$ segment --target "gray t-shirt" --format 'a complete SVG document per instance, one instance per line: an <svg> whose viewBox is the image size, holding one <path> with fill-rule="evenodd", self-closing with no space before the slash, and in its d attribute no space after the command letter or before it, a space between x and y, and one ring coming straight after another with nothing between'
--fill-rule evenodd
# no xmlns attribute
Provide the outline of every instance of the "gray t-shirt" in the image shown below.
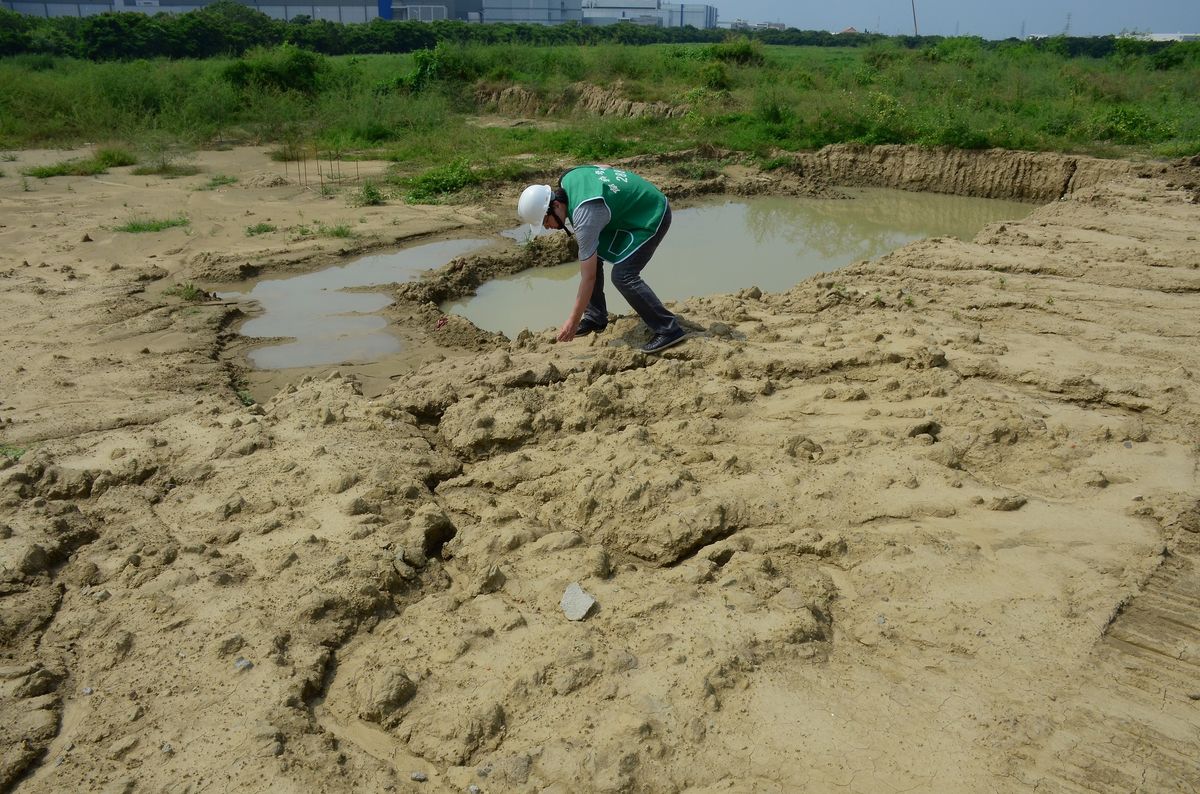
<svg viewBox="0 0 1200 794"><path fill-rule="evenodd" d="M580 261L584 261L597 253L599 233L611 222L611 213L607 205L601 197L582 202L575 210L573 214L573 220L574 232L578 245Z"/></svg>

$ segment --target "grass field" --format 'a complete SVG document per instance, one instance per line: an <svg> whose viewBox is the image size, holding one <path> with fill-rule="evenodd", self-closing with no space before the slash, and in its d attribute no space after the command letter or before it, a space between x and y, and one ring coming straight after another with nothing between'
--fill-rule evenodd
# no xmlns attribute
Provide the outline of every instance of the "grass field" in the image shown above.
<svg viewBox="0 0 1200 794"><path fill-rule="evenodd" d="M744 40L714 45L595 46L444 45L406 55L324 56L287 46L251 52L241 59L99 63L46 56L17 56L0 60L0 149L110 141L128 148L147 136L194 148L230 142L267 143L389 158L411 175L436 166L446 178L471 180L482 166L496 178L519 176L505 161L516 154L602 159L709 143L768 159L780 150L804 150L838 142L893 143L1079 152L1103 156L1188 156L1200 153L1200 48L1183 47L1171 62L1130 53L1103 58L1071 58L1019 44L987 48L977 39L959 38L915 51L886 41L854 49L764 46ZM686 105L688 112L670 120L600 117L564 110L553 117L554 128L483 127L468 122L481 111L477 97L517 85L549 103L584 83L612 88L628 99Z"/></svg>

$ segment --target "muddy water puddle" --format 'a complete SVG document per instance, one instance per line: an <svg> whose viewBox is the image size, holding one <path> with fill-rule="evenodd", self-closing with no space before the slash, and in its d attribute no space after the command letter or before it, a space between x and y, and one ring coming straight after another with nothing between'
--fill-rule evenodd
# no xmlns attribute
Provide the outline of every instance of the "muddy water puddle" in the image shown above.
<svg viewBox="0 0 1200 794"><path fill-rule="evenodd" d="M397 252L366 257L348 264L293 277L257 281L245 291L220 292L221 298L256 301L263 311L243 324L239 333L248 338L291 338L285 343L264 345L249 351L247 358L256 369L281 369L358 361L371 361L400 352L402 343L383 316L375 314L393 302L389 296L378 292L348 292L349 288L363 288L410 280L422 271L443 266L455 258L495 244L496 239L457 239L422 244Z"/></svg>
<svg viewBox="0 0 1200 794"><path fill-rule="evenodd" d="M988 222L1023 219L1036 205L1017 202L881 189L846 190L852 200L802 199L781 197L733 198L673 210L672 228L642 275L664 301L738 290L753 285L767 291L782 291L809 277L858 261L878 257L913 241L930 237L954 237L970 241ZM494 280L479 287L474 295L445 304L442 310L463 315L482 329L502 332L513 338L524 328L536 330L559 325L570 310L578 285L578 263L569 263L557 267L541 268ZM610 313L627 314L632 311L609 281L606 267L606 297Z"/></svg>

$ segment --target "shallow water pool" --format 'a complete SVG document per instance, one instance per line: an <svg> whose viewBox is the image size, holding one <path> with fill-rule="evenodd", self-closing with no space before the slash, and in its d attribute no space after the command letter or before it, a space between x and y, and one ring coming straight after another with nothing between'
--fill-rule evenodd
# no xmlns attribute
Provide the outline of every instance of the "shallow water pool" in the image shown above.
<svg viewBox="0 0 1200 794"><path fill-rule="evenodd" d="M423 244L392 253L370 256L348 264L293 277L261 280L246 292L221 292L220 298L258 301L263 312L244 323L239 332L249 338L292 337L289 341L255 348L247 355L252 366L258 369L278 369L339 363L370 361L399 352L402 340L389 330L387 319L375 313L392 303L391 297L379 292L346 292L346 288L374 286L410 280L424 270L440 267L453 259L496 243L488 239L458 239Z"/></svg>
<svg viewBox="0 0 1200 794"><path fill-rule="evenodd" d="M806 199L779 197L736 198L673 209L673 226L642 275L664 301L716 293L733 292L753 285L767 291L783 291L808 277L864 259L875 258L915 240L938 236L971 239L989 222L1024 218L1036 205L1016 202L880 189L849 190L850 200ZM532 270L488 282L477 289L478 294L444 304L442 310L463 315L481 328L514 336L524 329L542 329L560 325L571 309L578 285L578 263L569 263L562 266ZM606 266L606 295L609 312L626 315L632 311L610 283Z"/></svg>

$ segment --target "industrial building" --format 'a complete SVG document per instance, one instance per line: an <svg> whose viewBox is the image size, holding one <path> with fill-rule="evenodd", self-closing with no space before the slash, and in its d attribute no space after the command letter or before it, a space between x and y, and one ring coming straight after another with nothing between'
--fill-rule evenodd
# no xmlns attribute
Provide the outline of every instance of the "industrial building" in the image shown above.
<svg viewBox="0 0 1200 794"><path fill-rule="evenodd" d="M717 27L718 19L717 9L713 6L701 4L666 2L662 0L582 0L583 20L585 24L603 25L624 22L664 27L678 27L689 26L704 29Z"/></svg>
<svg viewBox="0 0 1200 794"><path fill-rule="evenodd" d="M307 2L292 0L238 0L243 4L276 19L289 20L302 15L315 19L346 23L365 23L377 17L390 18L393 0L311 0ZM181 13L197 10L209 4L204 0L85 0L78 2L33 2L29 0L0 0L0 7L40 17L89 16L108 12Z"/></svg>
<svg viewBox="0 0 1200 794"><path fill-rule="evenodd" d="M622 22L667 27L693 26L699 28L717 27L717 8L708 5L665 2L661 0L421 0L411 3L398 0L237 0L275 19L288 20L301 16L334 22L363 23L376 18L423 21L452 20L485 23L520 23L552 25L566 23L605 25ZM41 17L88 16L107 12L180 13L196 10L209 4L207 0L0 0L0 8Z"/></svg>
<svg viewBox="0 0 1200 794"><path fill-rule="evenodd" d="M582 23L581 0L482 0L481 18L477 20L486 23L498 22L553 25L569 22ZM467 21L474 21L468 14Z"/></svg>

